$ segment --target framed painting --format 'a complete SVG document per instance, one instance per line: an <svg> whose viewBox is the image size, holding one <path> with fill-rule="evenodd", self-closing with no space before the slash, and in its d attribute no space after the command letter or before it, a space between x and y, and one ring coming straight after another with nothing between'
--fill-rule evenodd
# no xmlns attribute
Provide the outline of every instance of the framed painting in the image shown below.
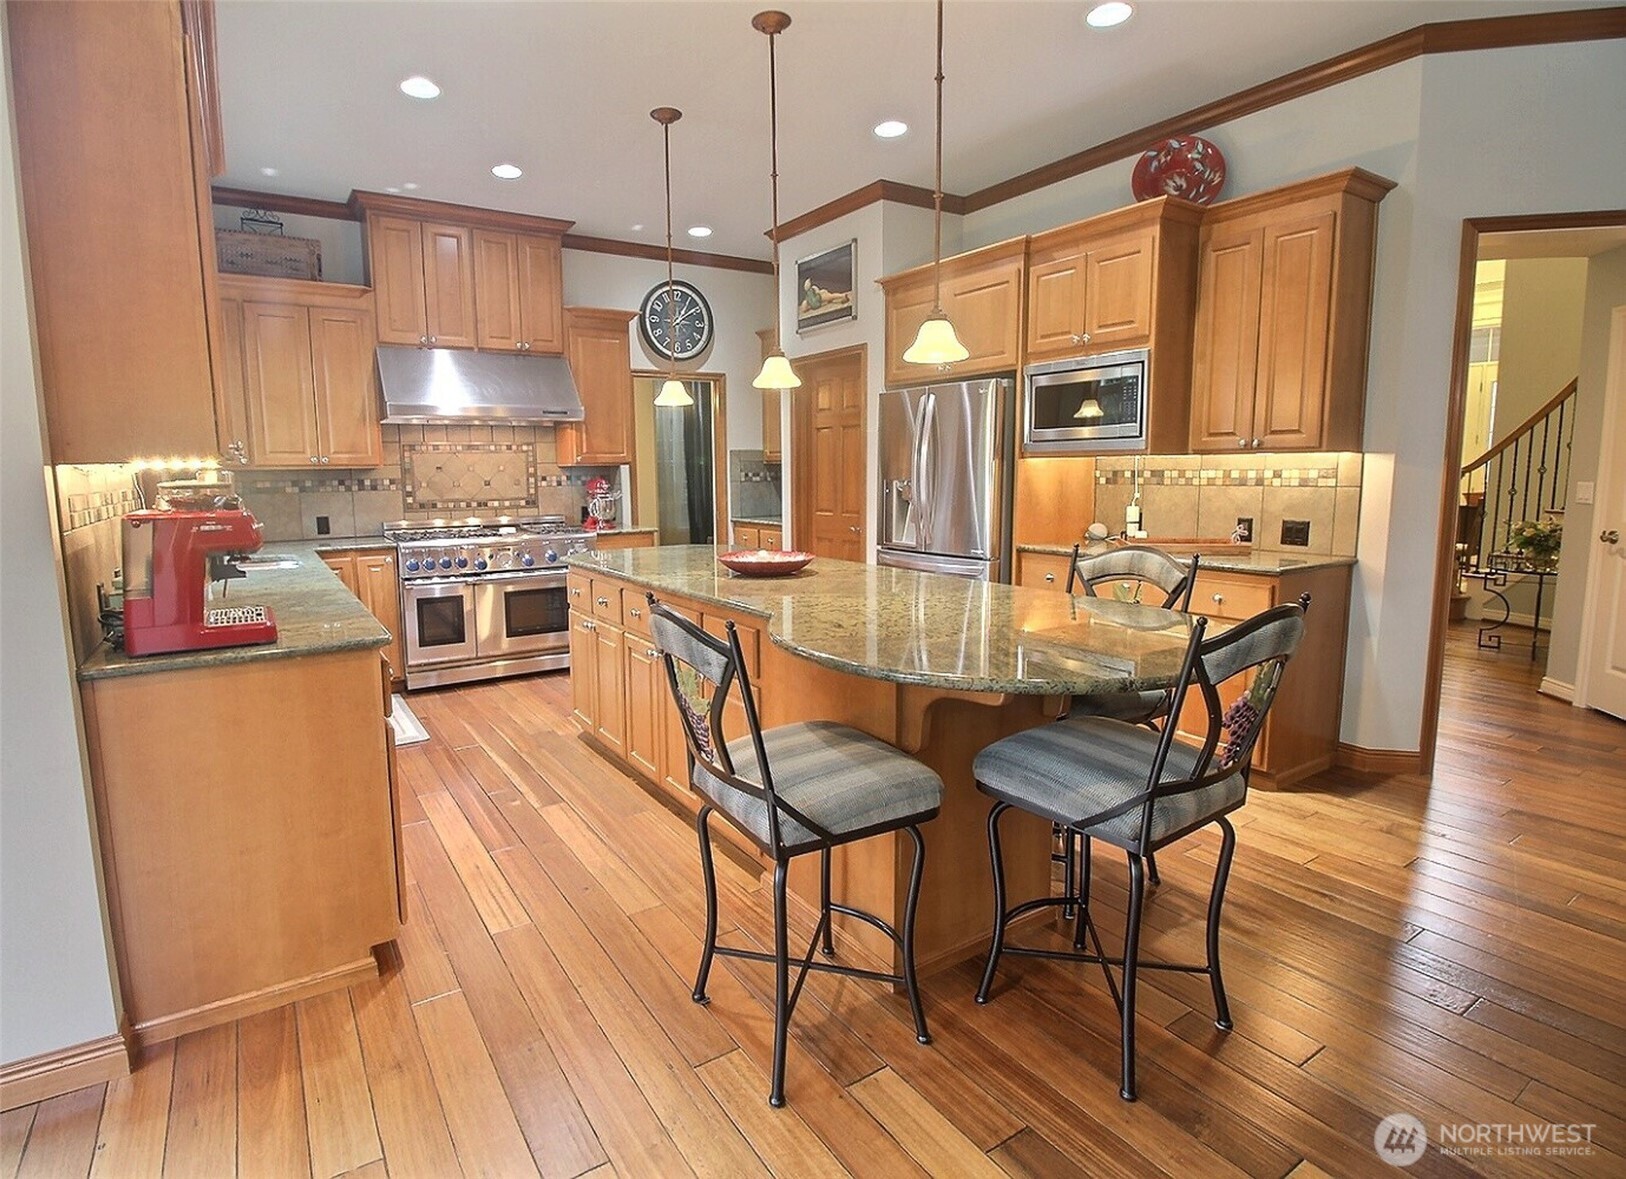
<svg viewBox="0 0 1626 1179"><path fill-rule="evenodd" d="M855 250L855 240L797 261L798 298L796 328L798 334L834 323L857 318L854 297Z"/></svg>

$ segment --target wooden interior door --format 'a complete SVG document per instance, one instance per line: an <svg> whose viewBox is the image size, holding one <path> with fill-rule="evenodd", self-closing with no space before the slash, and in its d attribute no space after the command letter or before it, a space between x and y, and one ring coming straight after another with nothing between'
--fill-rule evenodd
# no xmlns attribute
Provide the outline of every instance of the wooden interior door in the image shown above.
<svg viewBox="0 0 1626 1179"><path fill-rule="evenodd" d="M860 562L866 558L866 354L862 347L796 362L804 385L794 392L793 436L796 455L793 474L795 512L794 523L796 546L819 555Z"/></svg>
<svg viewBox="0 0 1626 1179"><path fill-rule="evenodd" d="M252 452L256 466L306 466L317 461L320 452L313 406L313 375L308 310L292 304L247 303L243 304L244 372Z"/></svg>
<svg viewBox="0 0 1626 1179"><path fill-rule="evenodd" d="M375 329L370 311L317 307L308 310L314 389L314 403L320 454L332 465L356 468L381 467L383 456L374 363Z"/></svg>

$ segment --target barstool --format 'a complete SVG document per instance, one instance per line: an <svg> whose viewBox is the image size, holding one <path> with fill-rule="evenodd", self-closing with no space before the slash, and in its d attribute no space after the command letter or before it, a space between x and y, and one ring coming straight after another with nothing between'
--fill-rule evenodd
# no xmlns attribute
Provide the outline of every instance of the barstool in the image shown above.
<svg viewBox="0 0 1626 1179"><path fill-rule="evenodd" d="M762 730L735 626L727 622L725 643L649 596L651 632L663 660L686 737L691 785L706 801L696 817L706 901L706 932L692 999L707 1003L706 985L715 955L775 964L775 1032L769 1104L782 1108L788 1023L809 970L902 984L906 990L919 1044L930 1043L916 978L913 931L926 850L918 825L937 816L941 805L943 784L936 773L912 757L856 729L829 722L804 722ZM774 862L774 954L717 945L716 885L708 822L715 809ZM914 855L901 932L873 914L831 901L831 849L860 839L905 830L914 842ZM817 851L821 856L821 915L792 987L787 942L787 873L792 858ZM832 913L864 921L885 933L900 948L902 973L890 974L814 960L815 948L833 957ZM725 744L720 726L727 696L736 688L744 708L748 734Z"/></svg>

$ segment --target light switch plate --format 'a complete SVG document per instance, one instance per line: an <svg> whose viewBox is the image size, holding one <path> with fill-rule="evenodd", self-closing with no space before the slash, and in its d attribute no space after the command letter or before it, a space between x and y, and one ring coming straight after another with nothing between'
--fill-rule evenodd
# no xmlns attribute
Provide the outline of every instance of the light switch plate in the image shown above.
<svg viewBox="0 0 1626 1179"><path fill-rule="evenodd" d="M1578 505L1593 505L1595 496L1595 481L1577 481L1575 491L1575 500Z"/></svg>
<svg viewBox="0 0 1626 1179"><path fill-rule="evenodd" d="M1307 547L1310 543L1310 522L1302 520L1283 520L1281 531L1281 544L1285 547Z"/></svg>

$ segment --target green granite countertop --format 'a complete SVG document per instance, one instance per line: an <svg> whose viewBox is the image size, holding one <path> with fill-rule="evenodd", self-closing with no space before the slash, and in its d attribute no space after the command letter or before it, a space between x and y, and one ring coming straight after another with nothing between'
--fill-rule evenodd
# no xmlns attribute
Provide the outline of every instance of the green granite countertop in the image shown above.
<svg viewBox="0 0 1626 1179"><path fill-rule="evenodd" d="M1356 557L1308 554L1301 556L1284 552L1253 549L1238 545L1234 553L1202 551L1198 570L1233 572L1263 576L1277 576L1295 571L1356 565ZM1018 544L1015 551L1067 557L1072 553L1071 545ZM1177 556L1183 556L1188 551L1172 545L1167 551Z"/></svg>
<svg viewBox="0 0 1626 1179"><path fill-rule="evenodd" d="M321 560L318 552L325 548L360 547L330 542L323 540L268 543L255 556L260 559L290 558L300 563L294 568L252 570L244 580L232 582L225 604L266 605L278 625L278 640L273 644L191 651L132 657L103 643L77 669L80 680L155 673L310 655L344 650L381 648L391 640L389 633Z"/></svg>
<svg viewBox="0 0 1626 1179"><path fill-rule="evenodd" d="M714 562L718 550L710 546L669 546L571 556L570 564L588 571L602 570L654 591L720 605L766 618L769 637L779 647L832 669L875 679L958 691L1054 695L1167 687L1176 680L1191 630L1189 616L1139 605L822 558L792 577L759 579L736 576Z"/></svg>

